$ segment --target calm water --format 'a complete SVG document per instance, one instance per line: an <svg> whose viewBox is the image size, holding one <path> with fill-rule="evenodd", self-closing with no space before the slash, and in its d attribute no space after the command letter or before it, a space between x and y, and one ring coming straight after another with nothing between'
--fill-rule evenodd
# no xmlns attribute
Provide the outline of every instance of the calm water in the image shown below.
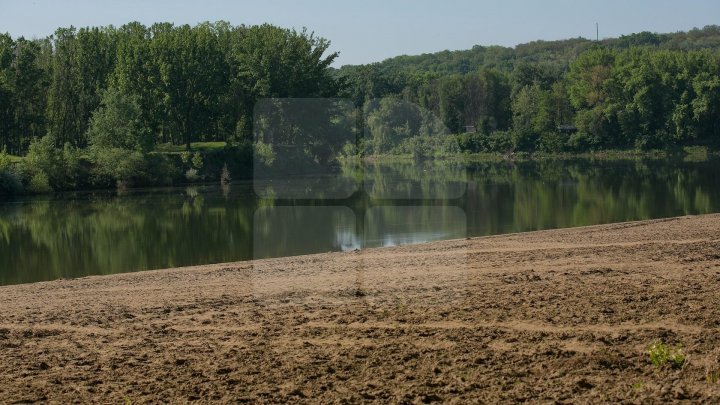
<svg viewBox="0 0 720 405"><path fill-rule="evenodd" d="M132 191L120 196L113 192L76 193L0 202L0 285L151 269L384 246L504 233L703 213L720 212L720 159L701 162L664 161L624 162L556 161L525 163L482 163L463 167L456 164L429 163L419 166L408 164L377 165L347 169L338 181L306 179L291 186L281 182L235 183L230 187L204 186Z"/></svg>

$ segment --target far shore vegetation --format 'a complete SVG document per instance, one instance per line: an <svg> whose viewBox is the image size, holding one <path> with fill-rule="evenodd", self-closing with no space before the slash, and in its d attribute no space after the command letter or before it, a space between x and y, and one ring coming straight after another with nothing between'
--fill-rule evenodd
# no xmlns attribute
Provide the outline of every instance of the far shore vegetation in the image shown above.
<svg viewBox="0 0 720 405"><path fill-rule="evenodd" d="M673 34L639 33L597 42L581 38L558 41L537 41L511 48L475 46L471 50L398 57L370 65L331 67L338 54L330 51L330 41L308 32L270 26L234 26L225 22L205 23L194 26L159 23L148 26L135 22L118 27L61 28L49 37L29 40L0 33L0 195L66 190L159 185L252 178L255 164L289 166L285 154L299 153L317 165L339 167L339 160L447 159L498 160L569 158L620 159L680 157L691 160L705 160L720 151L720 26L711 26ZM327 122L306 122L306 127L271 114L294 106L277 103L267 110L257 109L267 99L314 99L345 100L328 106Z"/></svg>

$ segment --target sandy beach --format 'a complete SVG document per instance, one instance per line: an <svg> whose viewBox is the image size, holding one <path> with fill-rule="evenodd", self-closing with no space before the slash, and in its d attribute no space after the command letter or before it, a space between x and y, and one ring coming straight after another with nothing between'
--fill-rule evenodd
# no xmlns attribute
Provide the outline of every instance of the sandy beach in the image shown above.
<svg viewBox="0 0 720 405"><path fill-rule="evenodd" d="M213 265L0 287L0 403L278 402L382 403L553 402L656 402L665 401L720 402L720 215L705 215L439 242L428 244ZM680 347L686 359L682 367L652 366L647 348L657 340Z"/></svg>

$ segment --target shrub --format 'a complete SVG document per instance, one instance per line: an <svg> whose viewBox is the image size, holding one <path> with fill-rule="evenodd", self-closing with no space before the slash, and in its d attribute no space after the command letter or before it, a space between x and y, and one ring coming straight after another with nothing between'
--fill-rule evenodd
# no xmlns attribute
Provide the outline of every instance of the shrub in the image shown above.
<svg viewBox="0 0 720 405"><path fill-rule="evenodd" d="M145 185L169 185L176 181L182 181L183 175L182 167L178 163L173 157L165 154L152 153L145 156L145 167L143 170L143 177L135 180Z"/></svg>
<svg viewBox="0 0 720 405"><path fill-rule="evenodd" d="M198 169L191 168L186 171L185 176L188 181L192 182L196 182L200 180L201 180L201 178L198 173Z"/></svg>
<svg viewBox="0 0 720 405"><path fill-rule="evenodd" d="M11 165L10 157L7 152L7 149L4 147L0 152L0 172L8 171Z"/></svg>
<svg viewBox="0 0 720 405"><path fill-rule="evenodd" d="M5 149L0 152L0 195L7 194L14 194L22 190L22 184L18 174L11 163L10 158Z"/></svg>
<svg viewBox="0 0 720 405"><path fill-rule="evenodd" d="M535 132L521 131L514 130L511 134L512 138L512 143L513 149L523 151L532 151L536 149L539 137Z"/></svg>
<svg viewBox="0 0 720 405"><path fill-rule="evenodd" d="M33 175L27 188L28 191L34 193L45 193L53 191L46 173L39 171Z"/></svg>
<svg viewBox="0 0 720 405"><path fill-rule="evenodd" d="M180 156L183 164L189 164L192 158L192 156L191 152L187 151L183 151L185 152L181 152Z"/></svg>
<svg viewBox="0 0 720 405"><path fill-rule="evenodd" d="M94 164L93 171L96 184L107 185L112 179L116 184L125 183L129 183L133 180L141 177L145 171L146 165L145 157L141 152L119 148L96 148L92 149Z"/></svg>
<svg viewBox="0 0 720 405"><path fill-rule="evenodd" d="M566 148L566 138L561 134L557 132L543 132L540 136L537 146L538 150L545 152L563 152Z"/></svg>
<svg viewBox="0 0 720 405"><path fill-rule="evenodd" d="M193 168L200 170L203 166L203 160L202 155L198 152L196 152L193 156L191 160Z"/></svg>
<svg viewBox="0 0 720 405"><path fill-rule="evenodd" d="M513 142L513 131L496 131L489 135L488 141L488 145L489 151L503 153L508 153L514 149Z"/></svg>
<svg viewBox="0 0 720 405"><path fill-rule="evenodd" d="M274 151L272 145L266 143L260 142L256 142L254 145L254 158L256 162L260 162L267 166L272 166L275 160L276 156Z"/></svg>
<svg viewBox="0 0 720 405"><path fill-rule="evenodd" d="M353 157L358 155L359 154L359 150L357 146L353 143L352 142L348 142L342 147L341 154L342 156L347 158L348 157Z"/></svg>
<svg viewBox="0 0 720 405"><path fill-rule="evenodd" d="M488 151L488 135L476 132L475 132L473 133L465 133L457 135L458 144L461 150L466 152L475 153L481 152Z"/></svg>
<svg viewBox="0 0 720 405"><path fill-rule="evenodd" d="M648 353L651 363L656 367L660 367L666 364L670 364L671 367L676 368L681 368L687 359L682 351L680 344L673 347L671 347L659 341L650 346Z"/></svg>
<svg viewBox="0 0 720 405"><path fill-rule="evenodd" d="M449 156L460 152L460 148L457 141L457 137L453 135L436 135L432 136L425 135L406 138L390 151L390 154L410 154L416 159L422 159L432 157L436 157Z"/></svg>
<svg viewBox="0 0 720 405"><path fill-rule="evenodd" d="M37 177L46 179L50 188L54 190L63 190L76 188L86 181L87 174L87 170L83 156L81 151L73 147L69 144L65 144L62 150L56 147L54 140L50 135L32 141L29 148L28 153L22 163L21 170L27 174L27 178L34 179L40 172L45 176Z"/></svg>

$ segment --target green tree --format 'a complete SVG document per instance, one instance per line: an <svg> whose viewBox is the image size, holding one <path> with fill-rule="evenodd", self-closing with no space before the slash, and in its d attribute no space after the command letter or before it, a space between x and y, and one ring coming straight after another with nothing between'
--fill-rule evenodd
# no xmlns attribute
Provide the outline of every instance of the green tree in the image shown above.
<svg viewBox="0 0 720 405"><path fill-rule="evenodd" d="M93 113L87 133L87 137L91 148L117 148L148 153L153 147L153 138L143 123L139 101L136 96L128 95L116 88L112 87L104 92L100 107Z"/></svg>
<svg viewBox="0 0 720 405"><path fill-rule="evenodd" d="M227 85L227 67L219 46L218 39L211 24L202 24L195 27L185 25L178 27L164 27L164 29L155 29L152 44L153 60L158 69L161 93L164 107L171 118L165 124L175 133L179 134L183 144L190 150L190 144L198 135L212 130L212 110L219 102L219 97Z"/></svg>
<svg viewBox="0 0 720 405"><path fill-rule="evenodd" d="M101 182L107 179L115 180L118 185L128 182L140 176L145 168L146 153L153 148L153 138L143 123L139 102L135 96L127 95L115 88L110 88L103 95L100 107L94 112L87 132L92 158L95 164L95 172L97 179Z"/></svg>
<svg viewBox="0 0 720 405"><path fill-rule="evenodd" d="M597 149L616 145L617 127L616 107L611 96L612 87L615 83L611 79L616 57L616 52L599 47L583 52L577 60L572 63L568 78L570 84L568 90L571 103L578 112L576 118L576 125L579 131L571 139L572 146L577 150L583 150L587 148Z"/></svg>

